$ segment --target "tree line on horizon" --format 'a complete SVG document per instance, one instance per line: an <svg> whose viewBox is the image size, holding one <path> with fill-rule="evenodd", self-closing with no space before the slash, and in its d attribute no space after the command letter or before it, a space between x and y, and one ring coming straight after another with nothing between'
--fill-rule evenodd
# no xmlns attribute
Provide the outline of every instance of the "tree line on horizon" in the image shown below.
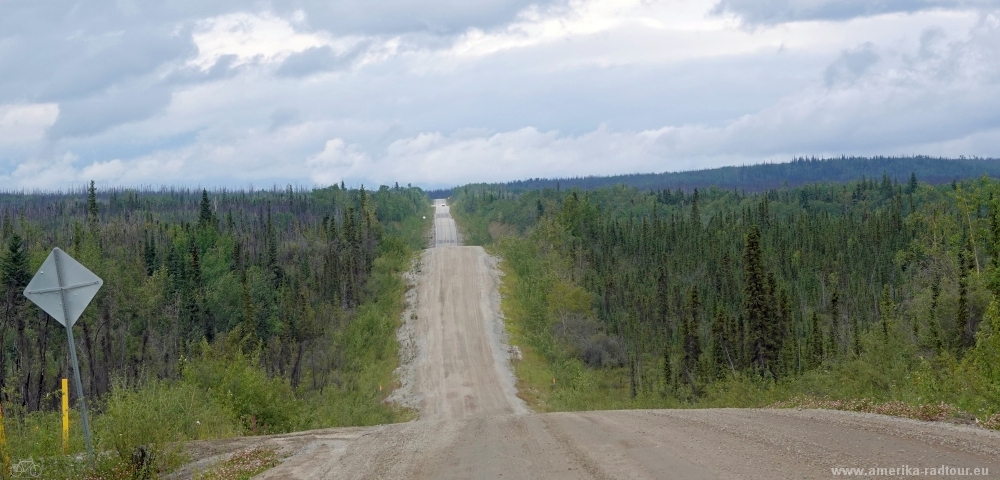
<svg viewBox="0 0 1000 480"><path fill-rule="evenodd" d="M795 187L806 184L827 182L840 183L872 178L878 179L885 175L894 180L906 182L911 174L918 176L922 182L934 185L948 183L958 179L980 177L985 174L992 178L1000 178L1000 159L973 157L946 158L919 156L877 156L867 157L845 156L831 158L797 157L788 162L765 163L673 172L555 178L537 178L501 183L483 184L492 188L515 192L545 189L572 189L591 190L621 184L645 190L681 189L690 194L695 188L705 190L711 187L748 193L762 192L771 189ZM427 190L431 198L446 198L452 194L453 189Z"/></svg>

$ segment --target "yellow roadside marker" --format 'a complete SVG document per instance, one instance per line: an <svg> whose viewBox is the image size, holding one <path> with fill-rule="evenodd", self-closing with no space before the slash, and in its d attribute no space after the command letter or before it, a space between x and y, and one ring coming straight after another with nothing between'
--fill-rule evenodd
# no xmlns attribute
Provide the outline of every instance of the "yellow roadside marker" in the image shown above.
<svg viewBox="0 0 1000 480"><path fill-rule="evenodd" d="M69 454L69 394L68 379L63 378L61 382L62 392L62 413L63 441L63 450L64 454Z"/></svg>
<svg viewBox="0 0 1000 480"><path fill-rule="evenodd" d="M2 405L0 405L0 473L5 478L11 478L11 463L9 453L7 449L7 445L3 420L3 412Z"/></svg>

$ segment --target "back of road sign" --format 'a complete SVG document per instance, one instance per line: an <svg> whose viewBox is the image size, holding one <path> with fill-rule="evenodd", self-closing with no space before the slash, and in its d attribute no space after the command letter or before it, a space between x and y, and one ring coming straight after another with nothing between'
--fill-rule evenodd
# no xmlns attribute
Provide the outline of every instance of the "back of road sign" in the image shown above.
<svg viewBox="0 0 1000 480"><path fill-rule="evenodd" d="M41 267L25 289L24 295L58 321L65 326L72 327L103 284L100 278L59 248L54 248ZM63 308L62 291L65 291L66 312Z"/></svg>

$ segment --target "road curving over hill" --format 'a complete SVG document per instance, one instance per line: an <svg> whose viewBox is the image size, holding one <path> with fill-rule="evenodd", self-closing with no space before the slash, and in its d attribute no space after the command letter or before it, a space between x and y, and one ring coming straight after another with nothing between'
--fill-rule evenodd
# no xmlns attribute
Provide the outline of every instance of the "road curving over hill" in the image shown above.
<svg viewBox="0 0 1000 480"><path fill-rule="evenodd" d="M414 304L404 328L413 336L414 351L401 371L404 385L396 399L420 409L418 421L373 427L332 429L233 441L233 448L259 444L271 444L289 455L283 463L258 478L421 478L432 479L485 478L522 479L633 478L833 478L833 468L893 468L927 477L925 468L985 468L993 475L1000 475L1000 433L973 427L837 411L748 409L599 411L533 414L516 395L499 308L498 279L494 261L479 247L461 247L452 217L441 199L436 201L434 246L423 253Z"/></svg>

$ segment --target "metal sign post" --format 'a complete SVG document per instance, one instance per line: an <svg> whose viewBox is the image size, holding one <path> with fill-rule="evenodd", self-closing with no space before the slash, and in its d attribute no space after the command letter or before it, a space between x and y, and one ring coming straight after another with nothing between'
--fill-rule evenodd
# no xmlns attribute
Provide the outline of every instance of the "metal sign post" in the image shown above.
<svg viewBox="0 0 1000 480"><path fill-rule="evenodd" d="M89 462L93 464L94 457L89 424L72 327L103 284L102 280L59 248L54 248L41 267L25 289L24 295L33 302L66 327L68 342L88 454Z"/></svg>

